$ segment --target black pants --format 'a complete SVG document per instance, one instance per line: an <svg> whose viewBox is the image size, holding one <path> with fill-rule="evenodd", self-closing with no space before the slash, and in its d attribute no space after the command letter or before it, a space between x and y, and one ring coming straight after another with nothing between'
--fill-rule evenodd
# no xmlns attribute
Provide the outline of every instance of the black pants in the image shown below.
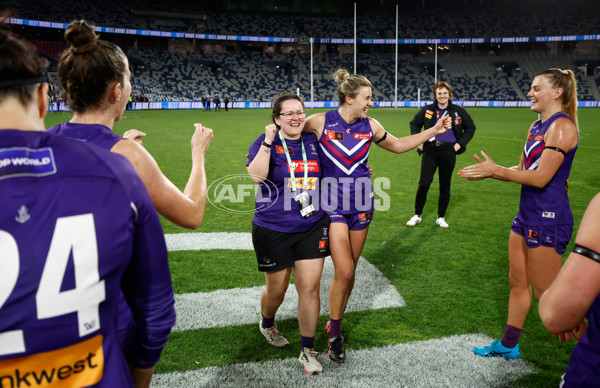
<svg viewBox="0 0 600 388"><path fill-rule="evenodd" d="M449 203L450 197L451 180L456 161L456 155L453 143L444 143L426 142L423 150L419 185L416 196L415 205L415 214L421 215L427 199L427 194L434 177L435 172L439 167L439 186L440 192L438 204L438 217L444 217Z"/></svg>

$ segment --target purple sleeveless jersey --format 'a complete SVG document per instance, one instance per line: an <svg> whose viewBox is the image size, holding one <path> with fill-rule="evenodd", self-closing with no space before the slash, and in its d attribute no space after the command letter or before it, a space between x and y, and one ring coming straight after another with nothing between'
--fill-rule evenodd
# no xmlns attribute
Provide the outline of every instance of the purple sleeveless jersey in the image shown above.
<svg viewBox="0 0 600 388"><path fill-rule="evenodd" d="M116 134L109 128L100 124L82 124L65 122L55 126L47 128L46 132L53 134L71 138L85 141L96 145L102 148L109 150L119 141L124 139Z"/></svg>
<svg viewBox="0 0 600 388"><path fill-rule="evenodd" d="M320 141L323 174L322 187L322 205L325 210L346 214L352 214L372 211L374 202L372 186L367 163L373 132L368 118L358 120L351 124L346 123L337 110L326 111L324 128Z"/></svg>
<svg viewBox="0 0 600 388"><path fill-rule="evenodd" d="M565 382L564 387L600 387L600 296L595 299L587 314L588 322L589 325L587 330L572 352L571 356L564 379Z"/></svg>
<svg viewBox="0 0 600 388"><path fill-rule="evenodd" d="M91 145L41 132L2 130L0 134L0 250L0 375L1 386L35 386L39 385L117 387L132 386L127 361L136 367L147 368L157 363L175 320L174 299L163 232L156 211L142 182L126 159ZM123 351L118 343L116 330L119 296L123 293L132 306L134 318L130 329L135 333Z"/></svg>
<svg viewBox="0 0 600 388"><path fill-rule="evenodd" d="M114 145L119 141L124 139L116 134L109 128L100 124L85 124L65 122L46 129L46 132L57 135L79 140L96 145L107 150L111 150ZM119 342L123 344L127 341L127 333L132 317L130 307L122 296L119 305L119 321L118 326Z"/></svg>
<svg viewBox="0 0 600 388"><path fill-rule="evenodd" d="M256 207L253 223L264 228L286 233L305 232L311 229L321 218L323 214L320 204L319 178L321 177L321 169L317 138L315 134L303 133L302 138L305 149L308 167L308 184L307 191L316 210L314 214L306 218L302 218L291 189L289 168L282 143L278 135L274 138L271 149L268 175L266 180L260 183L255 201ZM300 193L303 186L304 174L304 165L300 140L291 140L285 139L294 168L296 187L296 194ZM255 158L260 149L266 136L262 135L249 147L249 156L247 166Z"/></svg>
<svg viewBox="0 0 600 388"><path fill-rule="evenodd" d="M524 225L551 225L564 224L573 225L573 218L567 193L568 188L567 183L577 146L574 146L567 154L558 170L548 184L542 188L537 188L530 186L522 185L519 210L516 219ZM558 118L567 118L571 120L566 114L559 112L544 122L539 121L535 122L530 132L523 151L524 159L524 169L529 170L537 169L542 152L545 148L544 137L550 125Z"/></svg>

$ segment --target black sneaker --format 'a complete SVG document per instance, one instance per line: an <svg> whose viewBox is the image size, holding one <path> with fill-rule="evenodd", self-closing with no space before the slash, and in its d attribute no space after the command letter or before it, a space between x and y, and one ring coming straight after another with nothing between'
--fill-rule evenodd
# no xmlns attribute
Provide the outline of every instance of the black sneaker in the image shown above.
<svg viewBox="0 0 600 388"><path fill-rule="evenodd" d="M343 337L335 337L329 340L328 355L331 360L336 363L341 363L345 362L346 356L345 351L343 345Z"/></svg>

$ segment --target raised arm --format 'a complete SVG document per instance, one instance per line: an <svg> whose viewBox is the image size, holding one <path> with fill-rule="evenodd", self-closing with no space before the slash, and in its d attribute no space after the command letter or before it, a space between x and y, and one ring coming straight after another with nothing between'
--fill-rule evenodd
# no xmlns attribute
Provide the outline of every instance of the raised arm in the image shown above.
<svg viewBox="0 0 600 388"><path fill-rule="evenodd" d="M492 159L481 150L483 158L475 157L479 163L464 168L459 171L458 175L470 180L478 180L492 177L499 180L508 181L530 186L541 188L547 185L557 172L565 157L561 152L556 150L556 148L562 150L565 154L577 144L577 130L570 120L562 118L555 121L549 128L545 136L546 149L543 151L537 168L532 170L523 169L523 159L519 165L522 168L508 168L496 165Z"/></svg>
<svg viewBox="0 0 600 388"><path fill-rule="evenodd" d="M539 311L541 319L548 330L556 335L574 330L584 318L594 301L600 293L600 262L574 251L569 255L568 259L552 284L541 297L539 303ZM576 244L600 254L600 194L598 194L591 201L583 217L575 240Z"/></svg>
<svg viewBox="0 0 600 388"><path fill-rule="evenodd" d="M148 151L139 144L133 141L127 140L120 141L113 147L112 151L124 155L131 163L142 179L158 212L173 223L184 228L195 229L201 224L203 217L207 196L207 182L205 168L205 153L213 136L212 129L204 127L200 124L195 124L195 131L191 141L192 157L192 167L189 179L183 192L178 189L162 172L154 159Z"/></svg>
<svg viewBox="0 0 600 388"><path fill-rule="evenodd" d="M270 158L271 154L271 147L264 144L272 145L277 129L276 124L270 124L265 127L265 134L264 143L260 147L260 149L252 161L247 168L249 174L254 182L257 183L264 181L268 175L269 171Z"/></svg>
<svg viewBox="0 0 600 388"><path fill-rule="evenodd" d="M317 113L310 116L306 119L303 131L304 132L314 133L318 139L320 139L324 129L325 121L325 113Z"/></svg>
<svg viewBox="0 0 600 388"><path fill-rule="evenodd" d="M421 132L405 137L397 138L386 132L382 125L376 120L372 118L369 118L374 135L374 142L382 148L395 153L402 153L413 149L436 135L440 134L451 128L451 120L447 115L445 118L438 120L435 126ZM412 131L412 124L411 126L411 133Z"/></svg>

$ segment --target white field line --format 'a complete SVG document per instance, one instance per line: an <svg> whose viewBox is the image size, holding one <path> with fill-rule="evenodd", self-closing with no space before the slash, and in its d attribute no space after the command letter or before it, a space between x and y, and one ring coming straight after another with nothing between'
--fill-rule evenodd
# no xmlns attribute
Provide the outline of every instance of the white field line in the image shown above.
<svg viewBox="0 0 600 388"><path fill-rule="evenodd" d="M253 250L251 233L179 233L177 234L165 234L168 251L205 250L220 249Z"/></svg>
<svg viewBox="0 0 600 388"><path fill-rule="evenodd" d="M151 387L190 387L261 387L433 387L505 387L518 378L536 371L531 364L523 360L509 361L499 358L486 359L474 355L471 348L491 343L492 339L480 334L469 334L361 350L348 350L348 359L345 364L335 365L329 361L325 352L317 356L324 366L324 373L319 376L309 376L302 372L302 365L294 358L290 358L254 363L247 363L154 375ZM231 324L257 323L259 319L259 297L263 286L243 289L221 290L209 293L185 294L175 296L178 320L174 330L190 330L195 328L225 326ZM383 275L366 260L361 258L357 267L356 284L348 305L348 311L388 307L403 307L405 303L397 291ZM168 250L231 249L253 249L249 233L213 233L207 234L189 233L181 235L166 235ZM291 285L277 316L278 320L295 317L297 296ZM321 284L321 314L327 314L327 290L333 274L332 260L327 257ZM227 325L220 321L220 316L228 316Z"/></svg>
<svg viewBox="0 0 600 388"><path fill-rule="evenodd" d="M179 294L175 296L175 306L177 313L177 321L173 331L179 331L255 323L260 320L260 296L264 286L247 288L239 288L202 293L195 293ZM386 308L391 307L404 307L405 303L398 291L382 273L365 259L361 257L357 266L355 285L347 306L346 312ZM298 295L293 284L289 285L285 298L276 315L276 320L297 318ZM330 257L326 257L320 288L321 309L320 315L329 315L328 296L328 290L333 277L333 263Z"/></svg>
<svg viewBox="0 0 600 388"><path fill-rule="evenodd" d="M209 367L196 370L154 375L151 388L168 387L217 387L221 388L236 387L361 387L505 387L518 378L536 371L533 365L523 360L508 361L502 358L483 358L473 355L472 347L490 343L491 339L485 335L474 335L460 335L424 341L359 350L348 350L346 364L332 364L325 353L318 354L318 358L324 367L323 375L315 376L306 375L296 358L228 365L223 367ZM273 352L280 351L273 347Z"/></svg>

